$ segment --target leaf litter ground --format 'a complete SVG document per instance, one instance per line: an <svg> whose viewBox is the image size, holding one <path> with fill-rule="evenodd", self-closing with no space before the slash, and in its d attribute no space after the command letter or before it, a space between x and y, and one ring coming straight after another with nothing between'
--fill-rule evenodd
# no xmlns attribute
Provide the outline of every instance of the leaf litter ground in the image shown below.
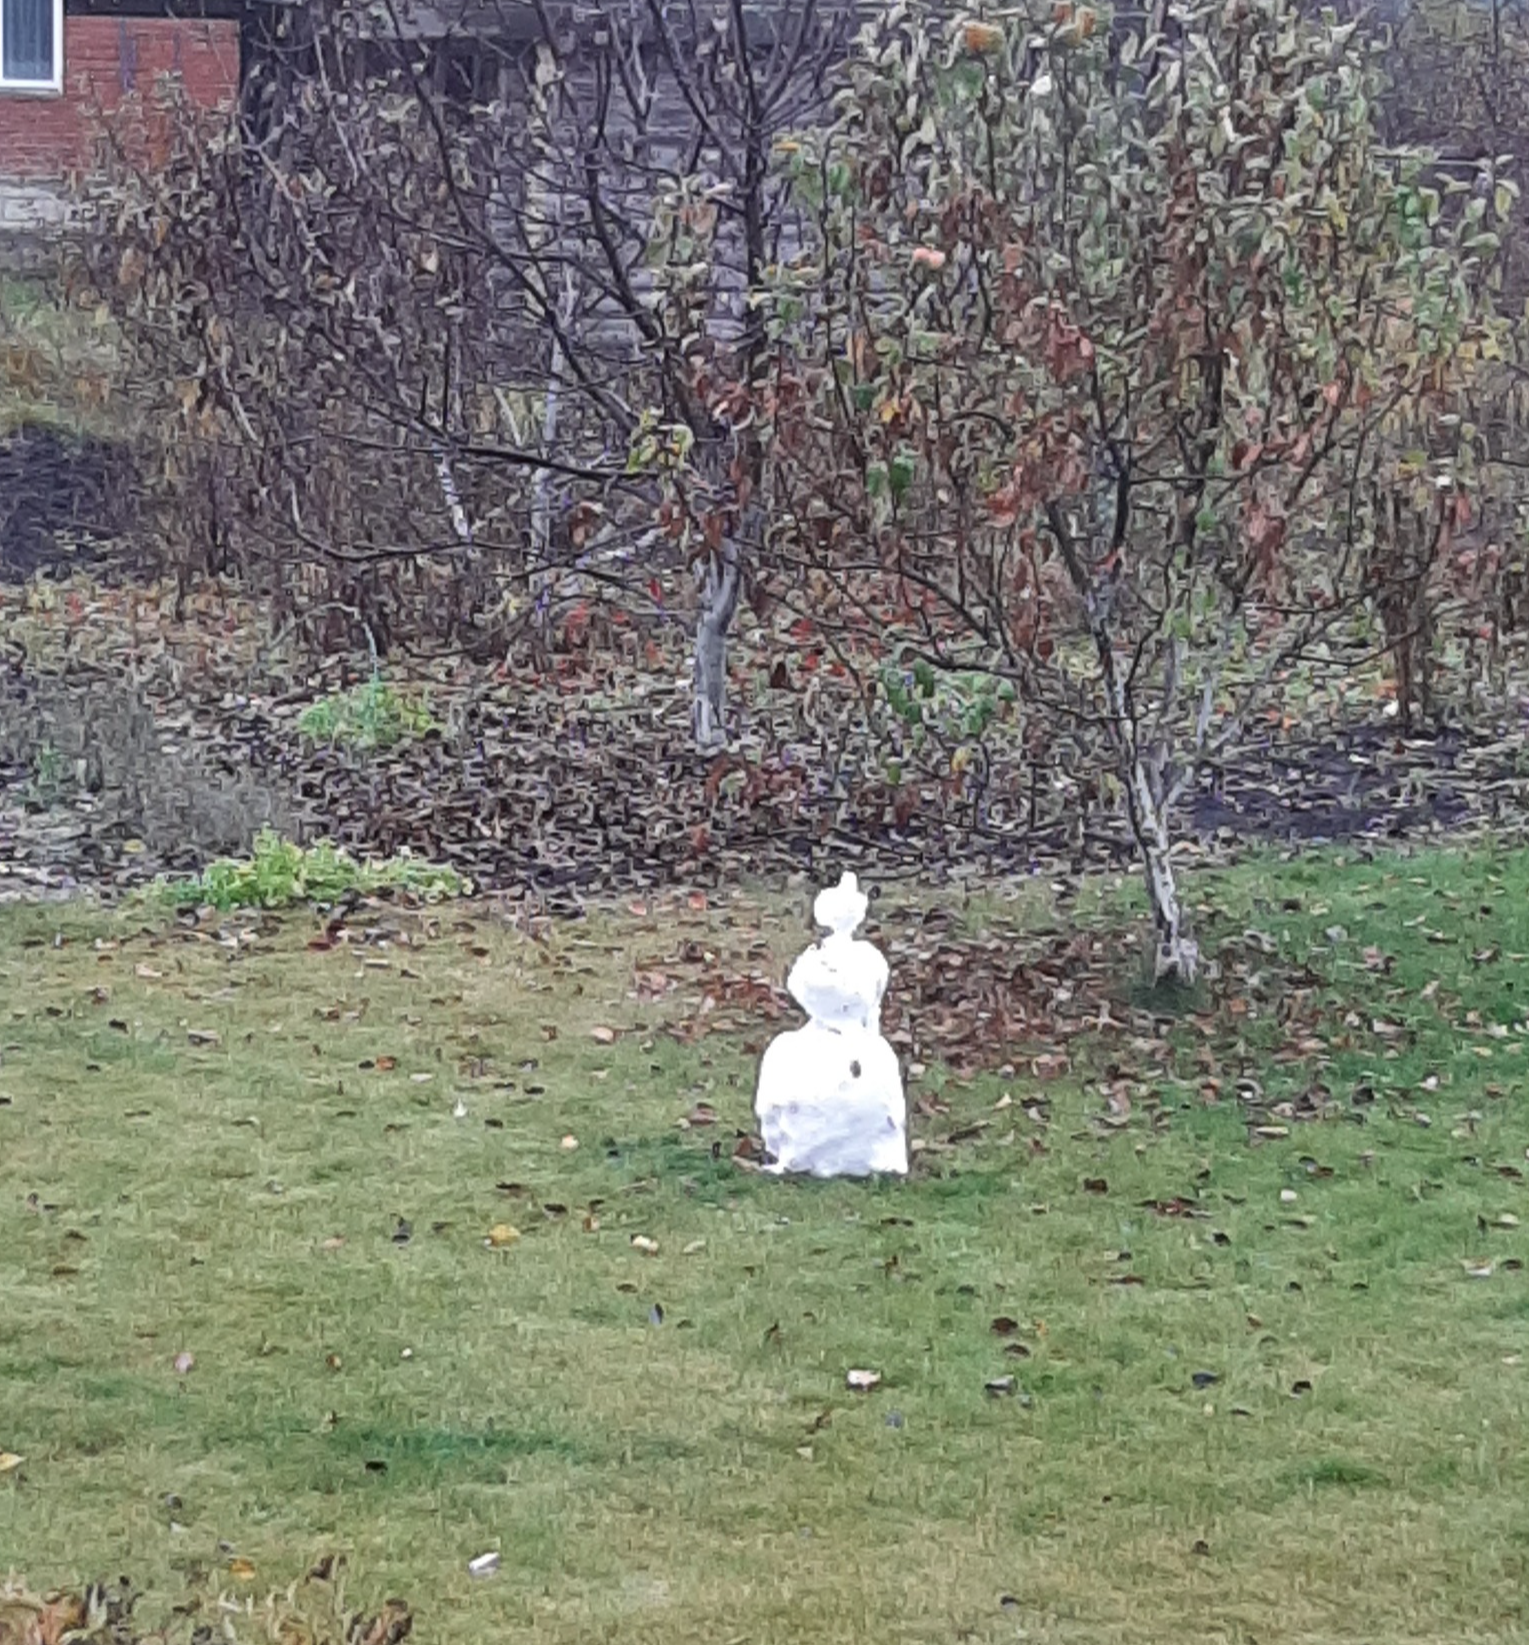
<svg viewBox="0 0 1529 1645"><path fill-rule="evenodd" d="M1127 860L1130 845L1073 751L1040 760L1016 727L998 728L988 758L954 769L935 739L923 767L892 776L845 666L816 659L789 627L746 628L736 639L731 697L740 718L735 751L705 760L690 745L686 643L679 627L648 634L617 628L594 643L588 625L564 624L544 654L493 665L389 659L387 679L425 704L438 729L381 751L318 743L298 729L306 708L358 680L354 657L312 664L296 657L267 610L227 588L196 590L79 575L0 586L8 649L0 690L0 873L14 892L85 885L116 891L167 870L191 871L271 818L308 839L324 833L362 854L386 855L402 849L455 866L481 886L537 894L562 910L617 888L736 883L740 876L873 865L881 875L1068 872ZM1302 723L1260 723L1186 806L1186 834L1214 858L1254 840L1426 837L1480 825L1506 825L1522 812L1526 789L1523 726L1513 714L1475 733L1404 739L1380 719L1373 681L1356 681L1353 702L1324 698Z"/></svg>
<svg viewBox="0 0 1529 1645"><path fill-rule="evenodd" d="M356 909L337 939L308 918L155 925L68 908L6 910L0 932L7 1017L0 1080L0 1375L5 1381L0 1546L36 1587L131 1571L147 1622L189 1596L275 1590L342 1553L356 1592L404 1594L434 1639L944 1639L1142 1642L1255 1634L1262 1640L1511 1639L1523 1631L1522 1544L1508 1508L1529 1486L1521 1445L1529 1342L1524 1235L1526 1017L1516 961L1529 953L1529 857L1488 851L1250 863L1212 882L1201 918L1217 974L1169 1010L1140 996L1130 888L1088 885L1064 924L1031 886L1009 901L934 902L889 888L875 912L894 965L893 1031L910 1035L915 1173L908 1184L782 1183L760 1176L747 1143L754 1043L790 1017L776 989L805 933L806 895L643 895L569 926L516 908Z"/></svg>

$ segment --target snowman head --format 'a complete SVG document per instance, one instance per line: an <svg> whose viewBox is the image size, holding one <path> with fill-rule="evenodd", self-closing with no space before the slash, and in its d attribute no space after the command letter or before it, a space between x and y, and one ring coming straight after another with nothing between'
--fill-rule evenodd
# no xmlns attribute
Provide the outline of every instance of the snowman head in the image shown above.
<svg viewBox="0 0 1529 1645"><path fill-rule="evenodd" d="M845 871L836 887L827 888L818 894L814 904L814 916L819 925L827 927L833 936L850 937L864 920L868 909L868 898L858 887L857 877L853 872Z"/></svg>

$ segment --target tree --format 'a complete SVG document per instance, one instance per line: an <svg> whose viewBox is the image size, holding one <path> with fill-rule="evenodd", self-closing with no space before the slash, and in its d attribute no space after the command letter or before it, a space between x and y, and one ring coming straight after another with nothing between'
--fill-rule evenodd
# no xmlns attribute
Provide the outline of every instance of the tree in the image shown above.
<svg viewBox="0 0 1529 1645"><path fill-rule="evenodd" d="M236 129L212 137L185 104L174 157L151 168L133 164L125 141L100 212L92 269L150 383L174 385L155 427L173 516L196 550L226 558L296 612L339 604L358 612L381 643L444 639L492 652L527 630L546 635L558 608L608 596L630 611L669 621L668 573L688 565L697 580L695 730L703 748L725 738L725 642L756 527L757 446L719 411L696 368L704 355L751 381L763 333L751 297L790 226L770 144L784 128L817 117L842 30L839 9L808 0L777 17L743 0L629 0L593 16L553 3L499 10L320 0L274 11ZM690 475L658 521L658 480L684 453Z"/></svg>
<svg viewBox="0 0 1529 1645"><path fill-rule="evenodd" d="M1386 498L1403 486L1443 525L1463 517L1472 466L1455 393L1474 353L1495 344L1471 305L1473 262L1495 244L1486 223L1510 203L1474 194L1454 213L1430 184L1426 154L1381 147L1374 121L1382 84L1375 50L1355 29L1292 0L1178 0L1135 22L1065 0L1048 9L942 21L934 7L915 0L887 8L847 64L833 122L789 141L784 164L816 230L810 252L779 272L768 305L775 374L750 386L750 408L768 432L772 562L783 583L830 580L840 621L889 631L924 670L1008 681L1029 725L1077 738L1119 794L1144 867L1157 936L1156 975L1192 978L1197 960L1172 866L1174 812L1201 765L1217 758L1306 671L1347 666L1377 645Z"/></svg>

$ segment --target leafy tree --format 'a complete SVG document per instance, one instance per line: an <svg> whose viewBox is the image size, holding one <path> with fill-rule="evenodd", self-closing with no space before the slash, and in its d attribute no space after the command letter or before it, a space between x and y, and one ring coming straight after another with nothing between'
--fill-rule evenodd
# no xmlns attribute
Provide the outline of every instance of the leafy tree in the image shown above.
<svg viewBox="0 0 1529 1645"><path fill-rule="evenodd" d="M1376 49L1355 28L1292 0L1180 0L1139 23L1070 1L953 20L919 0L882 12L847 64L833 122L782 144L785 166L817 229L810 251L780 270L767 305L773 374L748 384L751 412L768 432L774 564L783 584L834 589L813 605L823 622L892 632L937 674L986 673L1013 686L1027 725L1076 740L1121 798L1145 872L1157 931L1157 975L1191 978L1197 961L1172 866L1175 810L1200 766L1228 749L1302 670L1350 665L1377 644L1388 500L1401 487L1443 529L1464 518L1473 464L1456 392L1475 355L1496 343L1471 302L1474 265L1494 244L1488 221L1511 202L1475 194L1450 211L1421 152L1383 148L1375 124L1382 83Z"/></svg>

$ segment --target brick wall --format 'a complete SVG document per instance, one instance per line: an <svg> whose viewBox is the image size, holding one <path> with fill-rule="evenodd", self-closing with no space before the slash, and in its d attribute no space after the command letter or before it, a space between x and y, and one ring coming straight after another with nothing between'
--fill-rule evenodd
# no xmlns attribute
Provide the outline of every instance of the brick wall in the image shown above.
<svg viewBox="0 0 1529 1645"><path fill-rule="evenodd" d="M89 164L102 121L124 115L123 105L152 104L160 77L178 74L196 103L209 108L231 105L237 93L239 72L239 34L237 21L194 21L170 18L71 16L65 18L63 95L0 93L0 177L19 179L55 179Z"/></svg>

